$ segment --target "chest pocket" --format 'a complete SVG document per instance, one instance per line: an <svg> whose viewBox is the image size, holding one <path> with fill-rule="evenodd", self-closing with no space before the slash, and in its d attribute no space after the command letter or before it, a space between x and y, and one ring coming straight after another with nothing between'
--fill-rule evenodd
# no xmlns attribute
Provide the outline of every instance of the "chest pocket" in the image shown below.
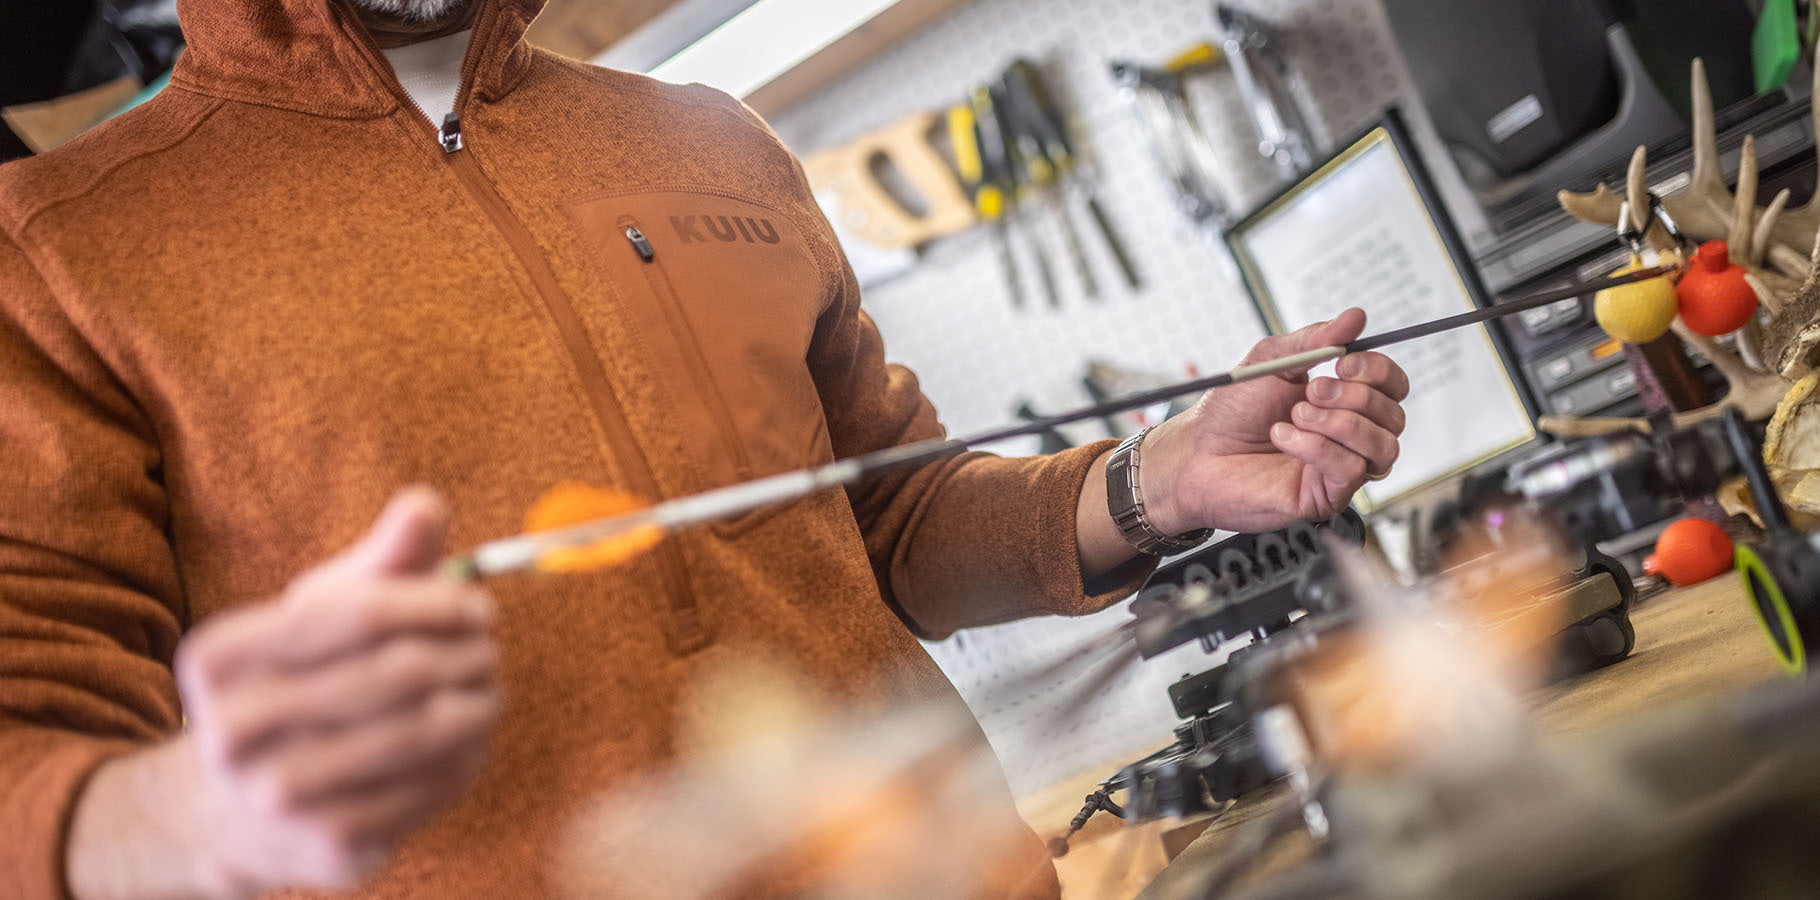
<svg viewBox="0 0 1820 900"><path fill-rule="evenodd" d="M823 302L821 277L801 234L786 218L768 207L715 194L680 191L645 192L589 197L571 203L568 211L620 308L615 311L638 336L645 362L673 407L663 412L674 420L706 489L832 459L825 418L806 359ZM735 534L768 516L764 509L717 529Z"/></svg>

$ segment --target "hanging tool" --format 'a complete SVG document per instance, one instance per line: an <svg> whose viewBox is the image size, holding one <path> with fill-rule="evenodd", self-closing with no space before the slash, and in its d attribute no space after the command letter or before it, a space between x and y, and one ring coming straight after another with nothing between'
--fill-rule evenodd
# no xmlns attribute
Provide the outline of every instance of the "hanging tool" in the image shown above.
<svg viewBox="0 0 1820 900"><path fill-rule="evenodd" d="M1219 48L1210 41L1202 41L1179 52L1164 63L1163 70L1170 72L1180 74L1195 70L1216 66L1225 60Z"/></svg>
<svg viewBox="0 0 1820 900"><path fill-rule="evenodd" d="M829 488L849 485L881 469L938 459L980 445L1053 430L1058 426L1164 402L1179 396L1312 367L1351 353L1363 352L1480 323L1621 284L1662 275L1674 269L1663 266L1545 292L1351 341L1235 368L1229 371L1132 394L1123 398L992 430L964 439L936 438L874 451L811 468L787 472L672 499L598 519L492 541L446 563L444 570L457 577L471 578L533 568L548 571L570 571L580 553L598 553L617 562L630 554L618 552L613 543L624 540L641 550L675 529L728 518L765 506L799 499Z"/></svg>
<svg viewBox="0 0 1820 900"><path fill-rule="evenodd" d="M1008 217L1008 180L1005 172L1002 148L988 148L981 136L981 130L974 107L970 103L950 107L947 118L950 138L961 179L971 198L978 218L992 227L1013 308L1021 308L1025 305L1021 282L1012 249Z"/></svg>
<svg viewBox="0 0 1820 900"><path fill-rule="evenodd" d="M1187 100L1180 71L1151 68L1128 62L1114 62L1110 69L1121 98L1131 107L1143 126L1155 157L1172 187L1178 212L1207 237L1218 244L1221 231L1234 220L1232 209L1218 178L1222 164Z"/></svg>
<svg viewBox="0 0 1820 900"><path fill-rule="evenodd" d="M1311 169L1314 163L1315 140L1299 103L1290 88L1291 72L1274 29L1259 19L1223 3L1215 3L1215 12L1222 29L1221 48L1233 72L1237 86L1258 139L1258 152L1276 165L1285 181L1293 180Z"/></svg>
<svg viewBox="0 0 1820 900"><path fill-rule="evenodd" d="M1041 442L1038 453L1044 455L1053 455L1076 446L1064 435L1057 430L1052 429L1040 433ZM1027 400L1021 400L1014 412L1017 417L1026 421L1033 421L1043 418Z"/></svg>
<svg viewBox="0 0 1820 900"><path fill-rule="evenodd" d="M1175 55L1159 68L1128 62L1114 62L1110 70L1121 97L1138 115L1155 156L1173 188L1178 210L1212 241L1222 245L1221 232L1235 219L1219 176L1225 168L1188 101L1185 88L1187 76L1224 65L1230 67L1254 133L1258 152L1277 166L1284 180L1291 180L1312 166L1315 141L1300 104L1289 88L1291 74L1275 34L1268 24L1218 3L1214 9L1223 29L1218 42L1202 41Z"/></svg>
<svg viewBox="0 0 1820 900"><path fill-rule="evenodd" d="M1014 114L1023 129L1034 134L1066 194L1080 197L1100 235L1118 266L1128 286L1135 290L1141 286L1141 281L1127 250L1115 233L1097 198L1097 181L1068 135L1068 124L1046 86L1040 69L1029 60L1020 58L1012 61L1004 78Z"/></svg>
<svg viewBox="0 0 1820 900"><path fill-rule="evenodd" d="M1086 296L1095 299L1098 295L1098 284L1084 253L1079 236L1067 214L1060 192L1060 172L1050 156L1042 134L1042 126L1028 109L1029 104L1019 79L1009 70L1002 74L994 94L1007 129L1006 134L1015 150L1014 161L1022 166L1024 181L1030 186L1032 199L1047 210L1052 224L1061 238L1063 252L1073 268Z"/></svg>
<svg viewBox="0 0 1820 900"><path fill-rule="evenodd" d="M980 83L969 90L969 101L973 109L984 170L996 174L1009 211L1005 215L1009 222L1027 224L1026 205L1032 196L1001 99L1002 91ZM1035 234L1026 232L1028 250L1052 308L1060 307L1060 299L1048 258Z"/></svg>
<svg viewBox="0 0 1820 900"><path fill-rule="evenodd" d="M839 208L843 226L873 245L888 248L913 248L938 237L963 231L977 223L970 204L954 174L930 139L937 126L936 114L920 110L840 146L827 148L804 158L803 169L816 196L832 198L834 208ZM874 169L879 160L886 160L924 201L922 209L912 209L880 180Z"/></svg>

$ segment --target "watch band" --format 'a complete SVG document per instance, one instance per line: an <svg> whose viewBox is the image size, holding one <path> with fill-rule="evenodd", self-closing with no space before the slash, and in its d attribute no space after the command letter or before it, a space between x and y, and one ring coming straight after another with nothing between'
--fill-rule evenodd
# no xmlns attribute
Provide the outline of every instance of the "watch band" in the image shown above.
<svg viewBox="0 0 1820 900"><path fill-rule="evenodd" d="M1147 427L1120 443L1106 463L1108 510L1122 536L1141 553L1157 556L1165 556L1188 551L1201 544L1213 534L1213 529L1203 529L1172 537L1159 531L1148 520L1139 483L1140 450L1145 437L1152 428Z"/></svg>

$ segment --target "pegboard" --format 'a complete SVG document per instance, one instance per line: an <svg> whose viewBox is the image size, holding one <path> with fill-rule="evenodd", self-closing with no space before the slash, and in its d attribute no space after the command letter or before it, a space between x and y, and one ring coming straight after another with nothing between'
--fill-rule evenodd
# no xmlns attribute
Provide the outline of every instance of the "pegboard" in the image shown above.
<svg viewBox="0 0 1820 900"><path fill-rule="evenodd" d="M914 369L952 434L966 434L1009 421L1021 400L1045 412L1089 403L1079 381L1090 359L1169 377L1227 368L1266 332L1223 248L1181 221L1133 111L1118 98L1108 71L1113 59L1154 65L1217 31L1211 1L1198 0L976 0L771 120L775 129L798 154L834 145L916 110L943 108L962 99L968 85L994 76L1016 55L1041 63L1059 102L1072 110L1108 216L1126 243L1145 284L1130 292L1078 205L1072 212L1101 287L1098 301L1083 296L1050 232L1042 232L1064 301L1052 310L1025 263L1025 308L1013 309L990 231L979 229L930 245L914 271L867 290L862 303L882 329L889 357ZM1174 721L1163 686L1212 662L1206 658L1151 662L1135 670L1074 712L1069 734L1051 734L1045 726L1080 701L1064 684L1027 692L1014 703L994 698L993 686L1052 660L1125 617L1123 605L1091 617L1025 621L966 633L928 649L970 701L1020 795L1169 741ZM1235 4L1277 27L1319 140L1344 140L1394 103L1402 106L1456 218L1469 233L1482 227L1421 110L1378 0L1239 0ZM1276 171L1251 148L1256 143L1228 70L1195 76L1189 95L1223 163L1226 193L1241 210L1274 194ZM1035 442L998 448L1007 453L1035 452ZM1081 441L1103 436L1090 426L1070 435Z"/></svg>

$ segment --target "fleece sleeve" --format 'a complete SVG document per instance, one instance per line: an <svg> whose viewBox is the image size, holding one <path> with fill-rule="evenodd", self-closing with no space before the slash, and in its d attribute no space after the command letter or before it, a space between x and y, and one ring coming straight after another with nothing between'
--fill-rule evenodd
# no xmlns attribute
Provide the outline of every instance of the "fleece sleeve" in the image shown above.
<svg viewBox="0 0 1820 900"><path fill-rule="evenodd" d="M848 491L882 595L916 633L938 639L962 628L998 623L1038 614L1081 614L1097 611L1134 592L1155 565L1143 556L1089 584L1084 582L1076 545L1076 511L1085 479L1104 475L1093 463L1116 442L1104 441L1050 456L1011 459L980 452L962 454L927 465L889 470ZM755 152L775 155L791 184L779 186L794 197L794 215L808 233L823 274L824 302L808 357L837 458L944 435L935 410L909 369L887 363L879 330L862 309L855 275L813 196L802 166L760 117L737 100L709 93L763 137Z"/></svg>
<svg viewBox="0 0 1820 900"><path fill-rule="evenodd" d="M89 774L103 762L179 729L180 713L170 665L181 628L180 590L166 530L166 504L158 477L160 458L142 413L60 312L55 300L20 249L0 234L0 836L0 896L46 900L64 895L64 841L75 798Z"/></svg>
<svg viewBox="0 0 1820 900"><path fill-rule="evenodd" d="M886 599L924 636L941 637L957 629L1045 613L1080 614L1099 610L1134 591L1152 567L1140 559L1090 584L1084 582L1076 545L1076 511L1085 478L1104 476L1094 461L1116 443L1109 440L1042 457L1006 458L975 451L916 468L888 471L849 491L876 576ZM886 362L880 332L859 306L858 286L844 257L836 256L834 295L819 324L810 359L838 457L944 435L935 411L910 370Z"/></svg>

